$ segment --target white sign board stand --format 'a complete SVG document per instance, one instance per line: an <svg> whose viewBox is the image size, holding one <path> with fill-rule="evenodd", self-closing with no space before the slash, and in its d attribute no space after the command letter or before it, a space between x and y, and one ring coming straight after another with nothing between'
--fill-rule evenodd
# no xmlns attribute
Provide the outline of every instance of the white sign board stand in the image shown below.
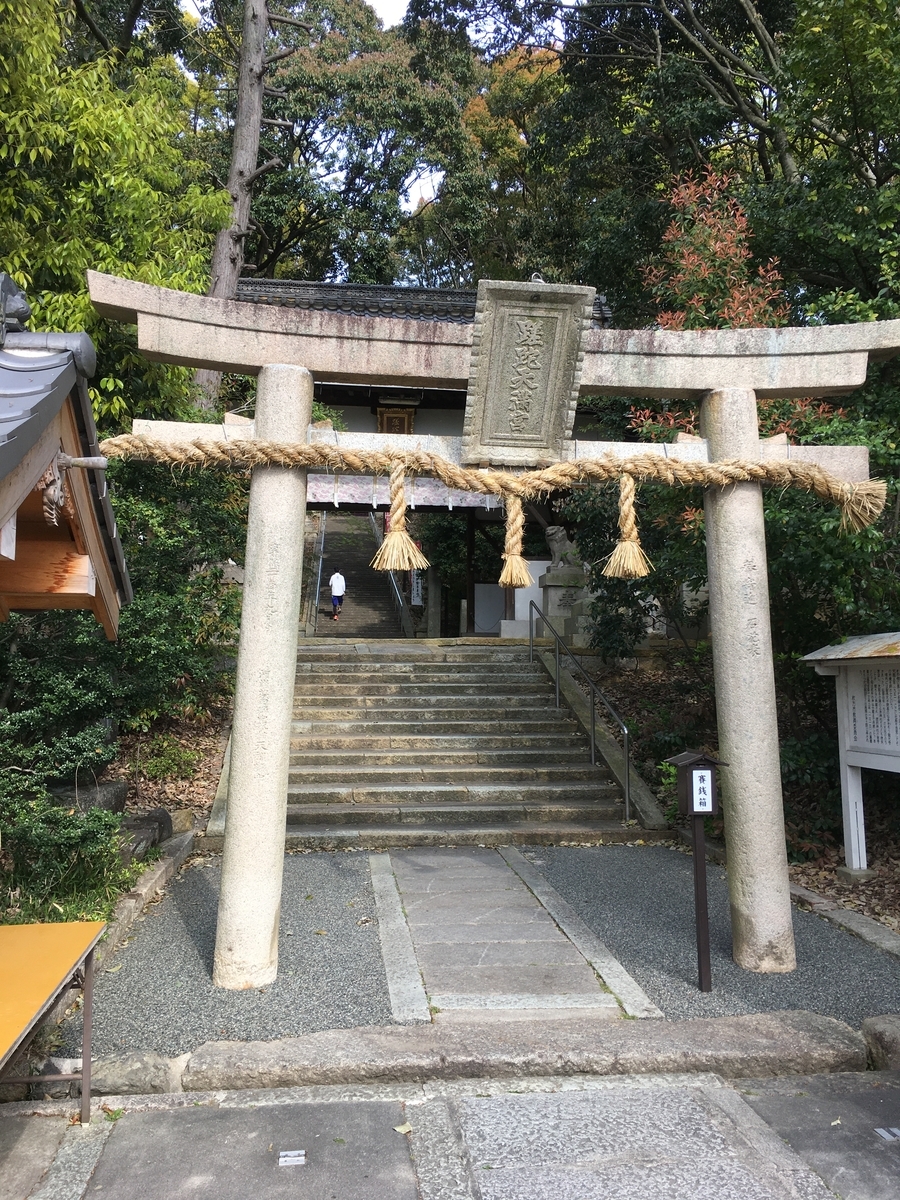
<svg viewBox="0 0 900 1200"><path fill-rule="evenodd" d="M819 674L836 677L836 690L845 858L847 873L862 879L867 871L867 859L861 769L866 768L900 773L900 632L847 639L843 644L825 647L805 657Z"/></svg>

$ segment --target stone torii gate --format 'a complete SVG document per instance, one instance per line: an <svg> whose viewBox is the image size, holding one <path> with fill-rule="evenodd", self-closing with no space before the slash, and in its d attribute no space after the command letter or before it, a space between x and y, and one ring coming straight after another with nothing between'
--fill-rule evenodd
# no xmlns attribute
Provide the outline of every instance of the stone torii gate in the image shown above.
<svg viewBox="0 0 900 1200"><path fill-rule="evenodd" d="M849 483L868 479L868 451L860 447L789 447L760 441L755 397L823 396L849 392L864 383L869 359L900 353L900 321L845 326L688 332L630 331L589 328L594 289L543 284L481 281L474 325L269 307L194 296L89 272L90 296L101 315L137 324L139 348L152 360L259 376L254 436L274 442L306 442L315 380L468 389L463 438L454 451L460 463L520 468L605 454L633 457L635 444L575 443L571 437L577 396L601 392L642 397L687 399L700 406L704 443L641 447L651 453L697 461L796 459L818 464ZM216 984L230 988L261 987L276 977L288 762L306 495L306 470L264 465L252 470L243 612L240 635L226 833L214 974ZM705 515L718 728L723 768L734 957L741 967L760 972L790 972L795 962L783 819L761 486L754 481L706 490ZM165 428L172 441L211 435L215 425ZM414 438L383 437L395 449ZM350 447L355 435L339 436Z"/></svg>

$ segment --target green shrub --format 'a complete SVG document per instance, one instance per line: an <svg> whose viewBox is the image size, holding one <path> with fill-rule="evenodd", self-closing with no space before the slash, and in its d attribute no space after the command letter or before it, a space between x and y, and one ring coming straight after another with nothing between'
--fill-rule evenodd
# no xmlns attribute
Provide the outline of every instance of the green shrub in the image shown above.
<svg viewBox="0 0 900 1200"><path fill-rule="evenodd" d="M0 872L5 923L43 920L99 919L108 916L120 892L129 886L140 868L122 865L121 816L98 809L83 812L54 805L40 789L33 791L26 775L7 769L0 770L0 834L2 841Z"/></svg>
<svg viewBox="0 0 900 1200"><path fill-rule="evenodd" d="M133 764L134 769L150 779L157 780L169 778L190 778L200 759L201 755L184 747L171 735L162 734L153 738L136 753Z"/></svg>

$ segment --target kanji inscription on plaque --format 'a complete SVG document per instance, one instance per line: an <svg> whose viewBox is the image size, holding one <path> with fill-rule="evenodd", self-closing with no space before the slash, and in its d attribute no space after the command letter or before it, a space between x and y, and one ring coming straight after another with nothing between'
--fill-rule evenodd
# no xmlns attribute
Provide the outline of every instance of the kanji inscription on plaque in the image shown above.
<svg viewBox="0 0 900 1200"><path fill-rule="evenodd" d="M566 441L571 435L581 374L583 332L588 328L595 289L548 284L483 281L479 286L462 449L462 461L529 466L543 458L564 459Z"/></svg>

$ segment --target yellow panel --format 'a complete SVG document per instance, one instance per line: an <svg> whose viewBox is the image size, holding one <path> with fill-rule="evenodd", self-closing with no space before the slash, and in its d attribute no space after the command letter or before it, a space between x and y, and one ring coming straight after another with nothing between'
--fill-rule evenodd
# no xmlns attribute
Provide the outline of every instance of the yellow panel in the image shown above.
<svg viewBox="0 0 900 1200"><path fill-rule="evenodd" d="M105 922L78 922L72 923L17 925L0 925L0 1063L4 1060L40 1014L56 996L105 929Z"/></svg>

